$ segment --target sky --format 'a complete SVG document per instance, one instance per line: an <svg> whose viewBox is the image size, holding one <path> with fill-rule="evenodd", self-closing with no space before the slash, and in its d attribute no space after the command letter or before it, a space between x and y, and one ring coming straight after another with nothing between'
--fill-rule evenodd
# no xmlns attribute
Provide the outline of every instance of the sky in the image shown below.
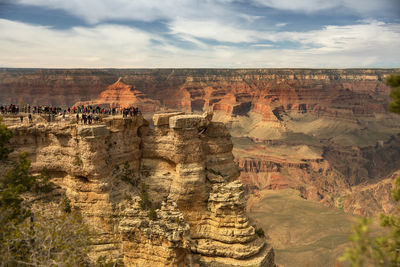
<svg viewBox="0 0 400 267"><path fill-rule="evenodd" d="M0 0L0 67L43 68L283 68L400 68L400 0L126 0Z"/></svg>

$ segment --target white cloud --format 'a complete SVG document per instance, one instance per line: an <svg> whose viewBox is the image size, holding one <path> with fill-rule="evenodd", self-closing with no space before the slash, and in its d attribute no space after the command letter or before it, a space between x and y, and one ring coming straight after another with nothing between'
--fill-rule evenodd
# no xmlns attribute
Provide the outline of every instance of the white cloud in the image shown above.
<svg viewBox="0 0 400 267"><path fill-rule="evenodd" d="M250 46L255 47L262 47L266 48L269 47L273 47L273 45L271 44L253 44Z"/></svg>
<svg viewBox="0 0 400 267"><path fill-rule="evenodd" d="M381 1L373 0L329 0L331 1L323 0L251 0L255 3L261 6L263 6L282 10L286 10L303 13L312 13L319 12L324 10L333 9L340 9L349 13L355 13L363 15L370 15L377 14L381 15L387 12L391 12L395 8L398 12L400 5L398 0L379 0Z"/></svg>
<svg viewBox="0 0 400 267"><path fill-rule="evenodd" d="M111 66L122 65L128 60L130 64L142 65L143 54L147 52L151 43L151 39L156 38L142 31L122 26L114 25L102 25L92 28L76 27L66 31L58 31L48 27L36 26L0 19L0 30L2 33L0 37L0 65L5 66L17 66L21 67L36 66L44 67L48 66L57 67Z"/></svg>
<svg viewBox="0 0 400 267"><path fill-rule="evenodd" d="M388 52L395 47L400 47L400 24L387 24L375 21L370 21L372 22L353 25L339 26L326 26L321 30L317 30L306 32L283 32L278 34L280 39L297 42L307 45L317 46L319 51L329 52L330 51L351 51L355 53L362 51L371 50L379 51L380 50Z"/></svg>
<svg viewBox="0 0 400 267"><path fill-rule="evenodd" d="M307 12L313 12L317 11L331 8L335 7L339 5L338 1L314 0L284 0L286 1L278 0L254 0L252 1L260 5L277 9L296 11Z"/></svg>
<svg viewBox="0 0 400 267"><path fill-rule="evenodd" d="M282 22L280 23L276 23L275 26L278 27L283 27L288 25L289 23Z"/></svg>
<svg viewBox="0 0 400 267"><path fill-rule="evenodd" d="M169 25L173 33L188 41L195 43L204 48L207 45L196 38L209 39L219 42L244 43L248 43L253 46L262 46L266 47L271 45L256 44L265 42L286 43L288 42L300 44L296 50L303 50L312 48L313 53L327 53L335 51L351 51L354 53L360 53L360 51L379 51L379 50L396 52L395 47L400 47L400 24L386 24L382 22L374 21L365 21L358 24L342 26L326 26L319 30L315 30L304 32L257 31L253 30L243 29L216 21L197 21L182 19L177 19Z"/></svg>
<svg viewBox="0 0 400 267"><path fill-rule="evenodd" d="M166 39L130 27L104 24L93 27L76 27L69 30L61 30L0 19L0 67L7 67L117 67L131 68L156 67L189 67L193 68L202 67L234 67L238 68L253 67L322 67L326 68L355 67L399 67L400 57L398 50L400 46L400 24L387 24L371 21L356 25L338 26L329 26L317 31L301 32L261 32L241 30L235 30L233 26L226 26L215 33L210 34L203 28L198 33L194 33L180 24L175 25L176 34L185 35L196 42L197 38L212 38L233 44L221 46L198 41L201 45L194 49L184 49L174 45ZM277 43L272 46L261 44L265 40L271 40L280 43L290 41L299 45L295 48L280 48ZM234 42L246 42L249 46L237 46ZM208 27L219 26L211 23ZM157 40L157 46L151 40ZM187 22L192 26L199 26L191 23Z"/></svg>
<svg viewBox="0 0 400 267"><path fill-rule="evenodd" d="M258 33L257 31L247 30L225 24L221 22L209 20L204 21L200 21L185 19L178 18L169 24L169 28L171 29L171 33L178 35L182 38L188 40L188 38L197 38L210 39L221 42L230 42L234 43L247 42L253 42L259 40Z"/></svg>

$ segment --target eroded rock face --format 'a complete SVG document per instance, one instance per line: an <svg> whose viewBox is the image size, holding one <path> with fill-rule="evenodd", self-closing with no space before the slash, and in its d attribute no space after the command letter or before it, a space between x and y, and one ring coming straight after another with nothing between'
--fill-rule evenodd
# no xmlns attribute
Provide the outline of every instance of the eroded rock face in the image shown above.
<svg viewBox="0 0 400 267"><path fill-rule="evenodd" d="M187 266L193 263L190 247L191 240L190 235L190 225L185 221L184 216L175 203L171 200L164 201L159 210L157 210L154 220L150 219L148 215L148 211L140 209L140 197L135 197L130 201L120 204L120 210L119 215L122 219L119 224L119 228L122 234L122 248L125 266Z"/></svg>
<svg viewBox="0 0 400 267"><path fill-rule="evenodd" d="M350 70L330 69L252 69L240 70L204 69L164 69L144 70L136 69L114 70L110 69L96 70L35 70L3 69L0 74L0 97L4 103L19 103L21 98L26 103L38 105L50 104L55 105L72 105L79 101L95 100L108 86L114 84L121 76L124 84L138 88L152 99L160 101L161 105L171 108L198 110L203 110L210 106L214 111L223 110L230 114L241 115L247 114L251 110L264 114L265 120L277 120L276 114L281 106L285 111L312 112L318 112L338 116L347 112L359 114L371 114L375 111L384 111L389 88L382 82L387 75L399 71L398 69L379 70L375 69L356 69ZM118 96L110 91L107 96ZM359 101L358 105L354 105L355 98Z"/></svg>
<svg viewBox="0 0 400 267"><path fill-rule="evenodd" d="M66 123L42 123L11 126L14 136L10 143L15 149L15 155L27 151L32 162L32 172L38 172L45 168L49 171L52 181L66 190L66 195L71 201L72 205L82 213L89 225L93 227L98 234L94 239L93 253L94 257L104 255L117 257L120 249L120 237L114 217L116 205L123 200L124 195L134 190L133 184L140 179L139 174L141 152L139 147L141 139L137 135L138 128L146 124L141 116L127 120L119 119L105 119L104 124L91 126Z"/></svg>
<svg viewBox="0 0 400 267"><path fill-rule="evenodd" d="M202 115L158 114L155 118L157 127L153 128L140 116L129 118L106 117L102 123L93 125L81 125L59 122L15 125L10 127L14 133L12 144L16 149L14 154L24 151L28 152L32 161L32 170L37 172L44 168L48 169L53 181L64 189L74 208L80 210L86 220L96 231L92 253L92 259L104 255L122 258L126 266L191 266L197 264L208 266L274 266L274 251L264 238L259 236L245 214L245 204L242 184L238 181L239 171L233 159L230 135L223 123L211 122L212 114L206 113ZM144 189L154 209L142 206Z"/></svg>
<svg viewBox="0 0 400 267"><path fill-rule="evenodd" d="M344 198L342 204L342 208L347 212L358 215L371 217L379 214L382 212L389 214L393 213L397 210L398 204L393 200L392 195L392 190L394 186L394 183L400 172L399 170L390 177L369 185L363 185L355 187L352 194Z"/></svg>
<svg viewBox="0 0 400 267"><path fill-rule="evenodd" d="M85 106L90 105L94 106L98 106L128 108L133 106L139 108L143 112L154 112L160 109L160 105L159 101L151 100L147 95L142 92L132 88L132 86L122 82L120 77L116 82L106 88L96 99L89 101L80 101L74 104L76 106L84 105Z"/></svg>
<svg viewBox="0 0 400 267"><path fill-rule="evenodd" d="M208 265L229 266L235 265L240 266L264 265L273 264L273 249L256 235L254 227L249 222L244 213L243 187L237 179L239 175L238 169L233 161L232 146L229 133L223 124L212 122L210 114L198 115L154 115L158 121L163 121L169 118L169 124L162 124L153 129L149 129L143 137L143 147L142 176L146 177L143 181L148 185L150 194L157 196L159 200L167 198L173 200L184 215L190 226L190 233L192 241L190 247L194 260Z"/></svg>
<svg viewBox="0 0 400 267"><path fill-rule="evenodd" d="M0 98L3 103L19 103L65 105L72 105L79 101L93 101L123 104L124 100L133 99L132 103L145 103L141 110L151 112L165 110L201 112L213 110L215 121L225 122L235 144L234 156L243 169L240 178L247 188L254 190L289 188L298 189L305 198L320 201L332 206L350 187L381 180L400 168L399 144L400 120L387 111L390 89L384 81L388 74L399 73L400 69L241 69L230 70L216 69L90 70L31 70L3 69L0 73ZM155 119L155 125L167 125L169 118ZM312 153L295 148L304 145L318 152ZM243 138L251 141L240 147ZM149 165L158 163L146 160Z"/></svg>

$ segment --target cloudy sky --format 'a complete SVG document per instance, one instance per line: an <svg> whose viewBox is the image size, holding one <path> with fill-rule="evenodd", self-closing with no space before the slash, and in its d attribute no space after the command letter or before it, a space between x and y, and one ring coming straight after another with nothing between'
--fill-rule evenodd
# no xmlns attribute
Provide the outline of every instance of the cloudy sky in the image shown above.
<svg viewBox="0 0 400 267"><path fill-rule="evenodd" d="M400 0L0 0L0 67L97 68L105 67L122 68L199 68L206 67L215 68L288 67L340 68L359 67L400 67Z"/></svg>

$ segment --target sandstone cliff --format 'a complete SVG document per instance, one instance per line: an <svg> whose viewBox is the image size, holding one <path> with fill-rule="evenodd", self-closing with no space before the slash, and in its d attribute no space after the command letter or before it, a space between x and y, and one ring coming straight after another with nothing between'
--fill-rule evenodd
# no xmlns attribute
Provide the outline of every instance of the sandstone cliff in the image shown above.
<svg viewBox="0 0 400 267"><path fill-rule="evenodd" d="M274 266L274 251L265 238L256 234L255 228L245 214L245 204L242 184L238 181L239 171L233 160L231 138L224 124L211 121L212 115L184 115L180 113L155 115L155 128L150 128L147 122L140 116L125 119L114 117L104 119L103 123L92 125L79 125L62 122L10 125L14 135L11 143L16 149L15 154L27 150L32 161L32 170L36 172L47 167L53 182L64 189L74 208L80 211L86 220L96 231L92 253L93 258L103 255L123 258L125 266L191 266L197 264L204 266ZM145 192L155 209L150 217L148 208L143 208L141 195Z"/></svg>
<svg viewBox="0 0 400 267"><path fill-rule="evenodd" d="M351 193L351 187L369 183L387 177L400 168L398 135L400 131L400 119L387 112L390 88L384 84L385 77L391 73L400 72L400 69L255 69L235 70L213 69L149 69L55 70L35 70L3 69L0 73L0 103L17 103L71 105L79 101L99 101L96 103L122 103L127 98L136 103L146 103L142 109L150 112L160 109L200 112L214 110L214 121L224 122L233 137L235 159L243 169L240 179L252 190L275 189L288 187L298 189L305 198L316 200L332 205L346 193ZM307 146L302 150L298 150L298 146Z"/></svg>

